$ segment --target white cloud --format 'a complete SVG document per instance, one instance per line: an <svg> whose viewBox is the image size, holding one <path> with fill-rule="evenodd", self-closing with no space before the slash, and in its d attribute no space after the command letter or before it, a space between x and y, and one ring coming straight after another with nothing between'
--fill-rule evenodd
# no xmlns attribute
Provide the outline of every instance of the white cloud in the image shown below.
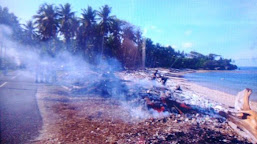
<svg viewBox="0 0 257 144"><path fill-rule="evenodd" d="M175 49L179 47L176 45L171 45L171 47Z"/></svg>
<svg viewBox="0 0 257 144"><path fill-rule="evenodd" d="M151 25L149 26L144 27L143 33L143 37L144 36L149 32L161 33L163 31L154 25Z"/></svg>
<svg viewBox="0 0 257 144"><path fill-rule="evenodd" d="M182 48L191 48L193 45L193 43L189 42L184 42L186 43L182 43Z"/></svg>
<svg viewBox="0 0 257 144"><path fill-rule="evenodd" d="M156 26L152 25L148 28L152 29L156 29Z"/></svg>
<svg viewBox="0 0 257 144"><path fill-rule="evenodd" d="M192 34L192 30L187 30L186 32L185 30L185 35L188 36Z"/></svg>
<svg viewBox="0 0 257 144"><path fill-rule="evenodd" d="M162 32L162 30L157 27L153 25L152 25L148 28L151 30L158 33Z"/></svg>
<svg viewBox="0 0 257 144"><path fill-rule="evenodd" d="M148 31L149 30L145 27L143 30L143 34L141 35L145 36L146 36L146 35Z"/></svg>

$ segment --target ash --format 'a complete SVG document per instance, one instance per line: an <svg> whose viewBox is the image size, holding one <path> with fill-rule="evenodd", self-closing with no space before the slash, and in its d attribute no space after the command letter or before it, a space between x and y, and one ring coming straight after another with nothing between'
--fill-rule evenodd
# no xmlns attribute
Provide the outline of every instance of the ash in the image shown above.
<svg viewBox="0 0 257 144"><path fill-rule="evenodd" d="M148 69L139 71L130 71L112 72L108 71L103 73L87 71L87 76L83 73L76 73L77 76L80 75L81 79L72 79L73 74L65 73L60 75L58 80L65 92L66 93L57 93L72 103L72 114L76 109L76 114L68 121L62 122L61 129L69 128L71 123L73 128L77 130L70 134L69 137L61 137L56 141L63 142L78 142L101 143L249 143L246 139L238 135L231 129L226 120L217 113L221 110L226 111L229 109L218 103L204 99L192 91L182 88L171 80L175 77L170 74L170 70L160 70L156 73L156 69ZM59 106L53 106L57 110L59 116L61 112L65 116L68 110L64 108L59 110ZM83 133L83 140L79 139L76 141L71 137L81 137ZM88 127L93 127L91 132L88 131ZM86 120L81 121L81 117L85 117ZM80 125L77 129L77 124Z"/></svg>

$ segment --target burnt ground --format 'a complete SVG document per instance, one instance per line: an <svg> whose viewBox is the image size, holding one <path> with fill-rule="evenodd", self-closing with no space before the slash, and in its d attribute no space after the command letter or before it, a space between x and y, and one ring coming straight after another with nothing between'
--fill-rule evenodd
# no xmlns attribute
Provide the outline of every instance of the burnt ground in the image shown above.
<svg viewBox="0 0 257 144"><path fill-rule="evenodd" d="M39 135L39 131L42 125L42 121L37 104L36 95L38 85L34 83L33 76L24 75L24 73L20 71L14 71L9 73L5 76L0 74L0 143L29 143L33 139Z"/></svg>
<svg viewBox="0 0 257 144"><path fill-rule="evenodd" d="M229 126L226 121L217 118L201 116L201 114L190 115L184 114L175 114L171 113L169 116L160 118L151 118L138 120L131 116L117 100L110 98L104 98L98 95L87 95L78 97L74 96L62 87L54 86L44 86L39 88L37 96L40 110L43 118L43 129L40 136L33 143L116 143L248 143L247 140L237 135Z"/></svg>

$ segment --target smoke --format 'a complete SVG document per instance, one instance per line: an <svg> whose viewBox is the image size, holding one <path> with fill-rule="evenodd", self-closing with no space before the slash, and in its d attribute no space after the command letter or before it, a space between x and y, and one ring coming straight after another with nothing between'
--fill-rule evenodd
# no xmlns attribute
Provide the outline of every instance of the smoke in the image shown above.
<svg viewBox="0 0 257 144"><path fill-rule="evenodd" d="M39 71L52 70L56 71L61 70L65 72L69 73L67 78L75 81L83 77L88 78L92 76L94 77L89 79L94 79L97 73L104 71L107 72L113 72L121 69L121 66L117 60L113 59L103 60L99 57L97 61L98 61L99 65L98 66L92 65L86 62L82 56L77 55L75 56L70 53L66 51L59 52L53 57L46 54L42 55L42 49L46 48L44 44L34 47L28 46L15 42L11 39L12 29L4 25L0 25L0 38L1 58L6 60L10 62L17 67L23 65L27 68L25 69L35 73ZM4 65L8 67L10 63Z"/></svg>
<svg viewBox="0 0 257 144"><path fill-rule="evenodd" d="M0 57L9 61L4 63L4 67L18 67L22 67L26 71L27 75L35 76L35 81L37 82L50 83L64 87L71 91L74 96L84 96L88 94L96 94L105 97L110 97L120 101L121 107L125 110L135 119L144 119L152 117L160 117L168 115L164 113L160 114L154 111L147 111L144 100L139 96L139 92L143 89L146 89L155 86L161 87L160 84L150 80L144 79L138 80L132 79L129 75L123 79L130 81L130 83L126 83L116 75L116 72L122 70L122 66L118 60L113 58L103 59L100 55L96 59L96 64L91 64L85 61L83 57L78 55L75 56L66 51L60 52L53 57L48 55L42 55L41 50L46 45L40 45L36 47L26 46L11 40L12 31L8 26L0 25L0 45L4 52ZM131 101L138 101L132 104ZM125 117L124 120L128 120Z"/></svg>
<svg viewBox="0 0 257 144"><path fill-rule="evenodd" d="M0 37L2 41L7 41L5 40L9 38L8 37L12 34L12 32L11 28L5 25L0 24Z"/></svg>
<svg viewBox="0 0 257 144"><path fill-rule="evenodd" d="M12 29L7 26L3 25L0 25L0 46L1 52L0 56L2 60L2 66L7 67L18 67L22 65L22 64L27 65L29 70L32 70L34 65L39 62L39 55L31 50L32 48L27 47L12 41L11 39L12 33Z"/></svg>

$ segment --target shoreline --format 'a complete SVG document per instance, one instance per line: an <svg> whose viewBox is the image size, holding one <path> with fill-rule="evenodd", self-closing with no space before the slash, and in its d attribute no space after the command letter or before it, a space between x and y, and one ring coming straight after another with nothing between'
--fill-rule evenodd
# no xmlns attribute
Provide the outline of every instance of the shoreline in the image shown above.
<svg viewBox="0 0 257 144"><path fill-rule="evenodd" d="M214 72L211 70L197 70L193 71L177 73L177 76L179 77L174 77L172 78L176 80L174 81L186 89L190 90L196 93L200 96L206 98L207 100L211 100L225 105L229 107L234 107L234 106L236 95L230 94L220 90L210 88L206 86L196 83L185 78L184 75L190 73L199 73L210 72ZM256 111L257 111L257 102L251 100L250 103L252 109Z"/></svg>
<svg viewBox="0 0 257 144"><path fill-rule="evenodd" d="M246 85L245 80L242 85L239 85L237 84L241 82L239 81L236 82L238 83L234 85L233 83L227 81L231 81L234 80L229 77L228 76L228 80L225 75L229 74L230 73L234 74L237 73L241 73L240 71L230 70L196 70L195 72L191 72L183 74L184 78L188 80L188 81L202 86L205 87L223 92L231 95L236 96L238 93L246 88L249 88L253 90L253 92L250 97L250 101L257 102L257 89L253 86L256 84L250 84ZM214 76L215 74L217 77L216 73L220 73L220 79L223 80L224 80L224 85L222 81L210 81L210 73L215 73ZM206 79L205 78L205 77L200 76L201 74L202 73L209 73ZM195 73L196 75L193 74L191 76L190 73ZM199 79L195 79L195 77L199 77ZM241 76L239 75L238 75L239 77ZM187 75L188 74L190 75Z"/></svg>

